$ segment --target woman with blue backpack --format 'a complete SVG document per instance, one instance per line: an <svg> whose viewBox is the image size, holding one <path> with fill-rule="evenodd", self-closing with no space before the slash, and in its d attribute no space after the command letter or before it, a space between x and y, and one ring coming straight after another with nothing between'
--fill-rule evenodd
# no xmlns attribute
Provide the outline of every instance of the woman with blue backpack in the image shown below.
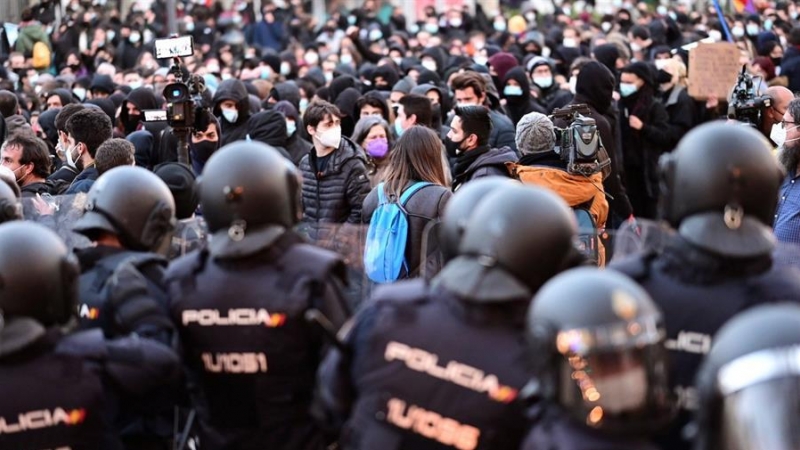
<svg viewBox="0 0 800 450"><path fill-rule="evenodd" d="M362 208L362 222L369 225L365 244L364 263L366 274L375 283L388 283L399 279L416 277L423 274L427 277L434 275L441 268L442 260L435 226L452 194L449 185L450 178L441 141L435 132L423 126L414 126L404 132L390 153L388 165L379 184L367 195Z"/></svg>

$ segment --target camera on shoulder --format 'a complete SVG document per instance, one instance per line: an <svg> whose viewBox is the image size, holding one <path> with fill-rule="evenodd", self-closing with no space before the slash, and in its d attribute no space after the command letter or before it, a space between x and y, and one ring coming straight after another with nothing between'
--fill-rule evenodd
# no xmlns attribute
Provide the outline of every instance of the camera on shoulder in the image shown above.
<svg viewBox="0 0 800 450"><path fill-rule="evenodd" d="M567 171L570 173L583 175L588 177L602 171L610 163L610 159L600 157L602 144L595 120L587 115L592 114L587 104L575 104L556 109L550 115L551 120L560 119L566 121L567 125L563 128L555 127L556 139L556 145L554 150L567 164Z"/></svg>

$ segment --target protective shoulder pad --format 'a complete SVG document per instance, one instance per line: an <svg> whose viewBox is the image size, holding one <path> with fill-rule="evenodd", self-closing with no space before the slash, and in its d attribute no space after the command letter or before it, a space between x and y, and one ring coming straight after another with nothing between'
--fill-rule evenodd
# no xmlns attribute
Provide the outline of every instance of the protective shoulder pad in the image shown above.
<svg viewBox="0 0 800 450"><path fill-rule="evenodd" d="M346 284L347 277L346 272L346 267L340 256L336 253L304 243L298 243L290 246L281 259L281 263L286 269L292 273L310 275L313 279L322 280L330 276L337 278L342 282Z"/></svg>
<svg viewBox="0 0 800 450"><path fill-rule="evenodd" d="M208 253L205 249L198 249L171 261L165 273L165 281L186 279L201 271L207 261Z"/></svg>
<svg viewBox="0 0 800 450"><path fill-rule="evenodd" d="M73 333L62 338L55 347L55 354L83 357L97 360L101 360L107 358L107 351L106 340L100 327L92 329Z"/></svg>
<svg viewBox="0 0 800 450"><path fill-rule="evenodd" d="M125 251L102 259L98 264L110 272L115 271L117 267L124 263L130 264L137 268L141 268L151 264L156 264L165 267L167 266L167 260L162 256L154 253L144 252Z"/></svg>
<svg viewBox="0 0 800 450"><path fill-rule="evenodd" d="M622 273L635 280L643 280L649 277L650 269L650 264L653 258L650 254L635 254L619 259L613 260L608 266L608 268Z"/></svg>
<svg viewBox="0 0 800 450"><path fill-rule="evenodd" d="M371 301L375 303L417 303L427 301L430 297L430 286L425 279L418 278L400 281L395 283L378 286L372 296Z"/></svg>

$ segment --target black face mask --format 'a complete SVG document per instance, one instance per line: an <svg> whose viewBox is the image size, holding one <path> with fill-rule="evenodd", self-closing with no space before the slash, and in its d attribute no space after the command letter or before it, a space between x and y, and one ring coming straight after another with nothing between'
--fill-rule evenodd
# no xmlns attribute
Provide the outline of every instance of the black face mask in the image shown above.
<svg viewBox="0 0 800 450"><path fill-rule="evenodd" d="M782 59L781 57L770 57L771 60L776 67L780 67Z"/></svg>
<svg viewBox="0 0 800 450"><path fill-rule="evenodd" d="M205 163L216 150L217 150L218 142L210 141L202 141L197 143L192 143L193 156L200 162Z"/></svg>
<svg viewBox="0 0 800 450"><path fill-rule="evenodd" d="M127 120L123 122L125 133L127 135L137 130L140 120L140 115L129 115Z"/></svg>
<svg viewBox="0 0 800 450"><path fill-rule="evenodd" d="M458 156L460 150L461 152L461 145L463 141L455 142L448 137L447 136L444 143L447 154L450 158L454 158Z"/></svg>

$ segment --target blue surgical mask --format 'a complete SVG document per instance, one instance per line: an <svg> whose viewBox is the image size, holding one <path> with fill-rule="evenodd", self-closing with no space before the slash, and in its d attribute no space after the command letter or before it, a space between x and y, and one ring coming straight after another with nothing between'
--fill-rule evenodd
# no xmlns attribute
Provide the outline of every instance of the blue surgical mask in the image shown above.
<svg viewBox="0 0 800 450"><path fill-rule="evenodd" d="M296 123L293 121L286 121L287 135L291 137L296 131Z"/></svg>
<svg viewBox="0 0 800 450"><path fill-rule="evenodd" d="M404 130L400 121L398 120L397 119L394 123L394 126L396 134L399 137L403 134Z"/></svg>
<svg viewBox="0 0 800 450"><path fill-rule="evenodd" d="M521 96L523 95L523 91L521 87L520 86L512 85L506 85L503 92L505 96Z"/></svg>
<svg viewBox="0 0 800 450"><path fill-rule="evenodd" d="M551 87L553 83L553 77L551 76L545 76L543 77L533 77L533 83L543 89L547 89Z"/></svg>
<svg viewBox="0 0 800 450"><path fill-rule="evenodd" d="M637 92L638 88L635 84L629 83L620 83L620 93L622 97L627 97Z"/></svg>
<svg viewBox="0 0 800 450"><path fill-rule="evenodd" d="M301 115L303 115L305 112L309 104L309 103L308 99L304 98L301 98L299 102L299 107Z"/></svg>

